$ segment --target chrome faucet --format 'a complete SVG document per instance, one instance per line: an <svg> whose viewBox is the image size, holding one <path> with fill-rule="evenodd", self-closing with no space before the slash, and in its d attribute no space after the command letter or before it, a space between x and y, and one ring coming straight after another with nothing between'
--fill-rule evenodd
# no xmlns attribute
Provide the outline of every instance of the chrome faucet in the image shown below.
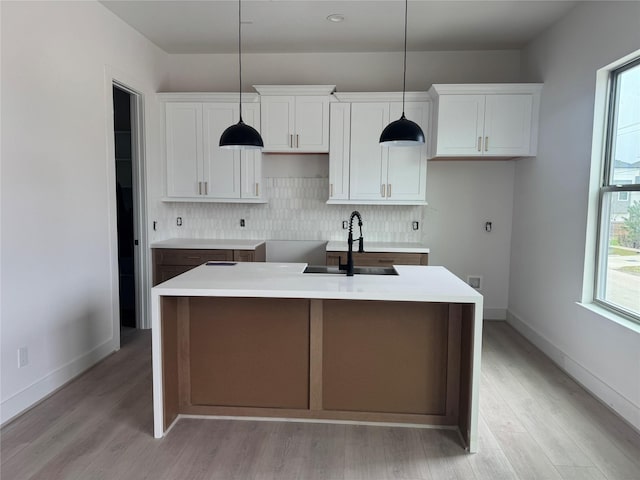
<svg viewBox="0 0 640 480"><path fill-rule="evenodd" d="M354 276L353 249L353 223L354 217L358 217L358 225L360 229L360 236L358 239L359 244L358 251L360 253L364 253L363 243L362 228L363 224L361 214L357 211L352 211L349 222L348 244L347 263L345 264L339 264L339 270L346 270L346 276Z"/></svg>

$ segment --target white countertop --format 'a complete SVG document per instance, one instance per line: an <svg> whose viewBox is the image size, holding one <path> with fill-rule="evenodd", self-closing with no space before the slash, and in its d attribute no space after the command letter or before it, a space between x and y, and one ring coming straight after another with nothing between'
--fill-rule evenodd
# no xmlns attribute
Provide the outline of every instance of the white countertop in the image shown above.
<svg viewBox="0 0 640 480"><path fill-rule="evenodd" d="M378 253L429 253L429 249L422 244L418 243L405 242L367 242L365 237L364 244L364 248L365 252ZM329 241L326 246L326 251L348 251L346 238L344 241ZM357 251L357 244L355 244L356 249Z"/></svg>
<svg viewBox="0 0 640 480"><path fill-rule="evenodd" d="M253 250L266 242L263 240L251 240L229 239L203 239L181 238L173 238L165 240L151 243L151 248L186 249L217 249L240 250Z"/></svg>
<svg viewBox="0 0 640 480"><path fill-rule="evenodd" d="M152 288L152 296L197 296L341 299L469 303L473 303L482 307L483 296L443 267L437 266L396 266L399 275L357 275L350 277L340 274L303 274L306 263L276 263L250 262L231 265L219 261L220 265L202 265Z"/></svg>

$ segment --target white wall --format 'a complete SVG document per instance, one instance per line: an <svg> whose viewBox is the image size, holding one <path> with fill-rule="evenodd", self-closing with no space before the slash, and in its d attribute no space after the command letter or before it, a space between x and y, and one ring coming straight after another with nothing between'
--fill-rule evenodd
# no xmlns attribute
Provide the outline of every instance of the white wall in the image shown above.
<svg viewBox="0 0 640 480"><path fill-rule="evenodd" d="M159 143L153 121L157 116L153 94L164 76L166 55L96 2L3 2L1 6L2 74L1 268L2 288L1 323L1 422L5 421L37 401L116 348L119 335L113 328L117 293L113 291L114 233L109 226L110 213L115 206L113 167L107 160L107 132L114 124L108 120L110 85L105 79L105 66L118 77L126 77L147 95L147 116L151 127L146 142L149 156L157 156ZM17 369L18 347L29 347L29 366Z"/></svg>
<svg viewBox="0 0 640 480"><path fill-rule="evenodd" d="M443 265L464 280L470 275L479 275L483 276L481 292L484 297L485 319L505 319L509 292L509 273L513 195L513 186L515 165L513 161L460 161L448 162L429 162L427 188L429 205L425 207L423 240L431 249L429 263L433 265ZM485 222L492 222L491 233L485 230ZM526 158L523 162L530 162L535 160Z"/></svg>
<svg viewBox="0 0 640 480"><path fill-rule="evenodd" d="M537 158L533 161L521 160L516 164L509 306L510 321L544 350L560 365L634 425L640 429L640 334L577 305L583 295L582 291L588 204L596 71L640 47L640 2L585 2L523 50L523 73L526 80L544 82L540 118L540 138Z"/></svg>
<svg viewBox="0 0 640 480"><path fill-rule="evenodd" d="M252 91L251 84L319 84L336 85L339 92L362 91L402 91L403 52L380 53L316 53L294 54L243 54L243 90ZM407 90L425 91L434 83L466 83L519 82L520 64L520 53L516 50L502 51L473 51L407 52ZM171 91L237 91L238 85L237 55L222 54L212 55L169 55L169 83L162 86Z"/></svg>

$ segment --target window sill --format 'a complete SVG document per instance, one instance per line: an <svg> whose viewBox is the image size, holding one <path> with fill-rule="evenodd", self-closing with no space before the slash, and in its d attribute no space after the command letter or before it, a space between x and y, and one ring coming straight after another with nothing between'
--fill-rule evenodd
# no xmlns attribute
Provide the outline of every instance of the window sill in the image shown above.
<svg viewBox="0 0 640 480"><path fill-rule="evenodd" d="M640 333L640 324L637 323L623 316L605 308L598 305L594 303L590 303L576 302L576 304L598 315L622 326L636 333Z"/></svg>

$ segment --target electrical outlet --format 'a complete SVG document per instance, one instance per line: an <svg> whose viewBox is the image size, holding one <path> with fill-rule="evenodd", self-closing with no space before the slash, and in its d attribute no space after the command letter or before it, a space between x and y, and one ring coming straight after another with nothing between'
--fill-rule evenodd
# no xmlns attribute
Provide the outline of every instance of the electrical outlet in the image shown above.
<svg viewBox="0 0 640 480"><path fill-rule="evenodd" d="M419 222L417 221L413 221L412 224L412 228L415 232L416 231L419 229Z"/></svg>
<svg viewBox="0 0 640 480"><path fill-rule="evenodd" d="M348 223L350 223L346 220L343 220L342 223L342 229L348 229Z"/></svg>
<svg viewBox="0 0 640 480"><path fill-rule="evenodd" d="M22 368L27 366L29 363L28 352L28 348L26 347L21 347L19 348L18 349L18 368Z"/></svg>
<svg viewBox="0 0 640 480"><path fill-rule="evenodd" d="M183 222L182 217L177 217L176 221L176 225L180 227L181 225L182 227Z"/></svg>
<svg viewBox="0 0 640 480"><path fill-rule="evenodd" d="M245 227L245 219L240 219L240 227Z"/></svg>
<svg viewBox="0 0 640 480"><path fill-rule="evenodd" d="M467 276L467 283L473 288L477 290L482 290L482 276L480 275L471 275Z"/></svg>

